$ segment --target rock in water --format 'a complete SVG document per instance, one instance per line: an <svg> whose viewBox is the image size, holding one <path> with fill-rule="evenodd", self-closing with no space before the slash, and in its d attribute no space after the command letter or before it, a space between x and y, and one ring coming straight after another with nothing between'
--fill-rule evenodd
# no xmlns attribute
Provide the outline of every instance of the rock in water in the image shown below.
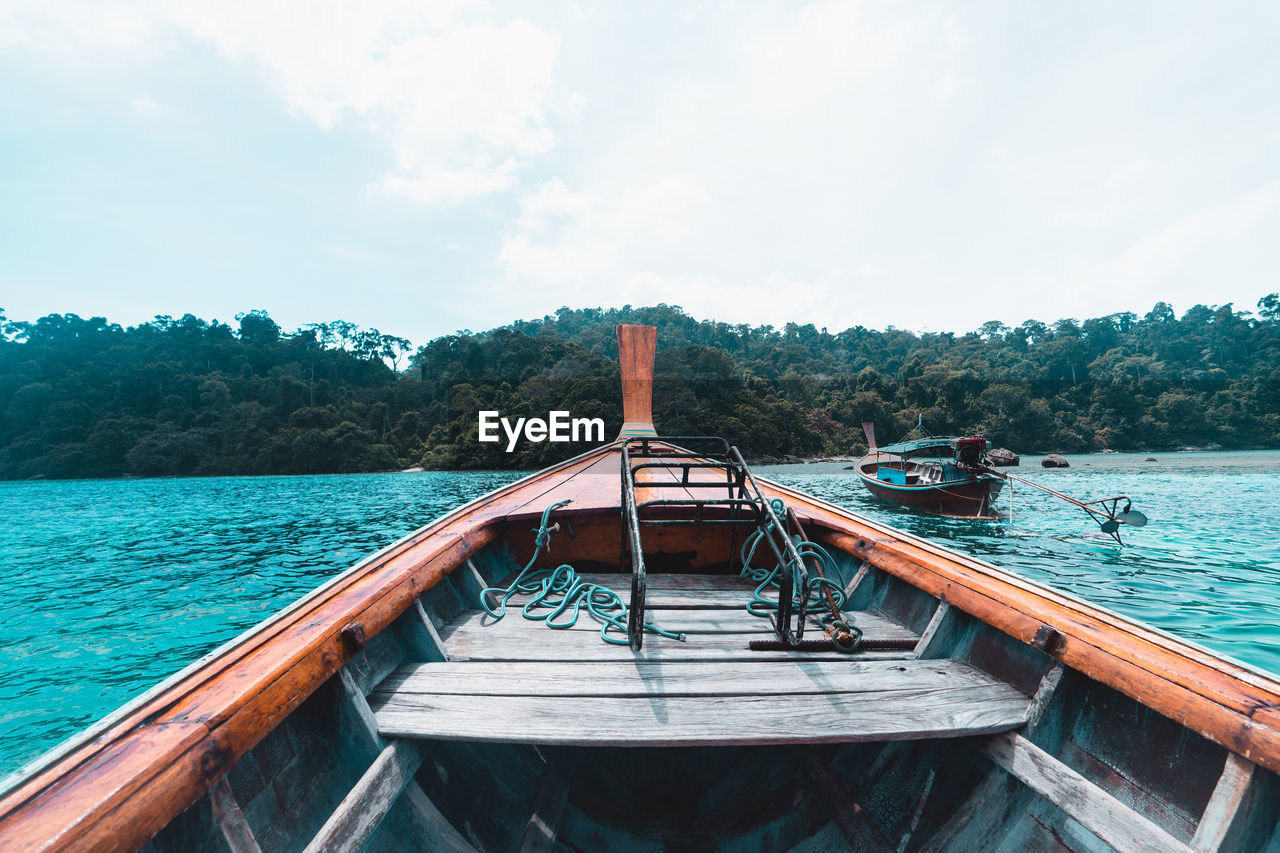
<svg viewBox="0 0 1280 853"><path fill-rule="evenodd" d="M1065 468L1069 467L1069 462L1062 456L1058 454L1050 454L1041 461L1042 466L1046 468Z"/></svg>
<svg viewBox="0 0 1280 853"><path fill-rule="evenodd" d="M992 464L999 467L1014 466L1018 466L1020 462L1020 456L1005 448L998 448L988 452L988 456Z"/></svg>
<svg viewBox="0 0 1280 853"><path fill-rule="evenodd" d="M1143 461L1146 462L1154 462L1159 461L1154 457L1148 457Z"/></svg>

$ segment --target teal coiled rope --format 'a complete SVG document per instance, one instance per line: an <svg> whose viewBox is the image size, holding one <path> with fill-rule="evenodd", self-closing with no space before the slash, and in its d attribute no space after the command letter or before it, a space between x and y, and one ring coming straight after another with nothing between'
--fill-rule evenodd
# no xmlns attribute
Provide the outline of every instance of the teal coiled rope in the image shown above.
<svg viewBox="0 0 1280 853"><path fill-rule="evenodd" d="M583 581L571 566L563 564L552 570L530 571L540 553L550 545L551 531L549 521L552 512L571 502L567 499L549 506L544 510L539 527L535 529L535 547L533 557L508 587L489 587L481 591L480 604L489 615L500 620L505 616L508 602L514 595L534 595L521 610L523 618L543 622L551 629L566 629L575 626L583 609L601 625L601 637L604 642L614 645L627 645L626 606L617 592L603 585ZM668 631L646 622L644 630L679 641L685 641L685 634ZM500 597L496 608L490 605L490 594Z"/></svg>
<svg viewBox="0 0 1280 853"><path fill-rule="evenodd" d="M757 548L773 528L773 521L766 521L764 525L758 528L744 541L740 554L742 563L741 576L757 584L753 597L745 608L756 617L768 617L779 609L776 592L772 600L765 594L771 590L780 590L779 565L771 569L755 568L751 563ZM804 600L806 611L815 605L822 606L827 589L832 593L837 610L843 610L847 598L842 585L829 577L815 576L809 578L805 591L793 590L792 609L798 609ZM836 619L834 614L828 613L822 617L823 624L833 629L833 639L840 651L854 651L862 639L862 631L846 621ZM839 577L839 570L833 558L822 546L797 536L792 538L800 559L814 558L820 561L827 574ZM775 498L769 501L775 517L782 518L786 510L781 499Z"/></svg>

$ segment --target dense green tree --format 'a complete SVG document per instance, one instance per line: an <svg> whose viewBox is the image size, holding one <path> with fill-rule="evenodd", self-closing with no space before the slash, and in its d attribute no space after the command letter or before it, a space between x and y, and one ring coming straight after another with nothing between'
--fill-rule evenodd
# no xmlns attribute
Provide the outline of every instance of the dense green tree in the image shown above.
<svg viewBox="0 0 1280 853"><path fill-rule="evenodd" d="M617 433L621 412L614 324L645 323L659 327L654 417L667 434L722 433L752 456L860 452L863 421L875 422L882 443L905 433L921 418L936 433L983 432L1000 444L1022 450L1159 449L1188 445L1280 447L1280 294L1260 299L1256 316L1227 306L1193 306L1180 317L1164 302L1140 317L1132 313L1008 326L995 320L968 334L926 334L855 327L839 332L789 322L780 329L695 320L672 305L570 310L480 333L460 331L411 350L409 341L341 321L312 324L288 334L262 310L240 314L235 327L185 314L126 329L103 319L54 314L28 323L0 315L0 478L239 473L318 473L392 469L415 464L453 468L538 467L581 451L585 445L521 441L515 451L477 440L477 411L491 408L510 418L545 417L552 409L606 421L606 439Z"/></svg>

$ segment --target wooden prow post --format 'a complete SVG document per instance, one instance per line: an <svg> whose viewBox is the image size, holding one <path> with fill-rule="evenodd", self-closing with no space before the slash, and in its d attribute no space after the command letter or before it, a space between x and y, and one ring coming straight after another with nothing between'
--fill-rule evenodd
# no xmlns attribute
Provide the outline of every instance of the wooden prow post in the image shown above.
<svg viewBox="0 0 1280 853"><path fill-rule="evenodd" d="M636 436L653 436L657 434L653 424L652 407L653 374L656 345L656 326L618 325L616 329L618 341L623 403L623 423L618 439Z"/></svg>

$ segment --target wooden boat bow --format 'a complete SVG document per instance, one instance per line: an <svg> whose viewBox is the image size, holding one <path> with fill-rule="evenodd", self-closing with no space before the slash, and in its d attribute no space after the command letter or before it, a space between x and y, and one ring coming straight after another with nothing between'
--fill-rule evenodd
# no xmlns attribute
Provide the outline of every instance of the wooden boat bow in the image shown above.
<svg viewBox="0 0 1280 853"><path fill-rule="evenodd" d="M570 500L555 516L572 526L535 565L559 563L570 550L575 564L617 567L622 438L652 434L653 329L620 326L625 422L619 439L474 500L385 548L135 700L18 773L0 800L0 850L128 850L140 848L199 801L221 814L238 807L226 788L226 775L322 689L340 689L373 721L364 699L391 671L370 656L385 636L407 623L446 650L421 601L443 585L476 591L473 559L502 547L516 566L534 558L530 526L548 505ZM1224 806L1239 776L1241 792L1254 783L1253 766L1280 773L1280 684L1275 679L1060 592L941 546L883 526L788 487L761 480L764 496L782 500L812 537L851 566L862 566L850 589L876 572L880 589L910 591L918 643L907 659L941 668L928 660L949 630L991 637L973 645L966 666L984 666L1028 696L1032 725L1066 671L1085 685L1087 679L1167 718L1230 752L1213 800L1229 813L1210 824L1209 807L1194 834L1229 836L1244 818L1243 794ZM651 538L655 564L679 564L670 579L714 571L730 548L718 534L664 527ZM1150 830L1130 804L1118 813L1097 790L1082 787L1084 824L1108 844L1123 847L1131 829ZM409 785L424 753L389 736L381 717L367 736L383 750L368 772ZM1034 744L1015 731L974 741L994 761L1037 791L1037 777L1022 764ZM447 655L403 663L376 701L393 704L396 687L420 679L448 682ZM663 679L662 650L645 647L651 659L597 669L602 690L628 691L628 671ZM337 813L315 838L364 837L349 815ZM867 831L864 818L836 804L844 837ZM494 690L520 682L519 670L495 666ZM745 730L722 737L724 743L776 742ZM953 815L933 843L965 837ZM838 660L805 664L817 674L855 665ZM772 671L781 684L798 684L781 657ZM1184 850L1195 838L1175 838L1157 827L1153 836ZM893 739L887 728L867 724L868 738ZM800 762L819 780L831 765ZM887 680L891 667L857 664ZM405 734L423 723L401 713ZM805 709L803 694L781 704ZM1274 795L1274 782L1267 781L1261 802ZM551 805L559 795L553 786L544 793ZM1026 661L1036 662L1026 673L1013 672ZM1064 772L1065 786L1082 784ZM695 725L686 742L698 742Z"/></svg>

